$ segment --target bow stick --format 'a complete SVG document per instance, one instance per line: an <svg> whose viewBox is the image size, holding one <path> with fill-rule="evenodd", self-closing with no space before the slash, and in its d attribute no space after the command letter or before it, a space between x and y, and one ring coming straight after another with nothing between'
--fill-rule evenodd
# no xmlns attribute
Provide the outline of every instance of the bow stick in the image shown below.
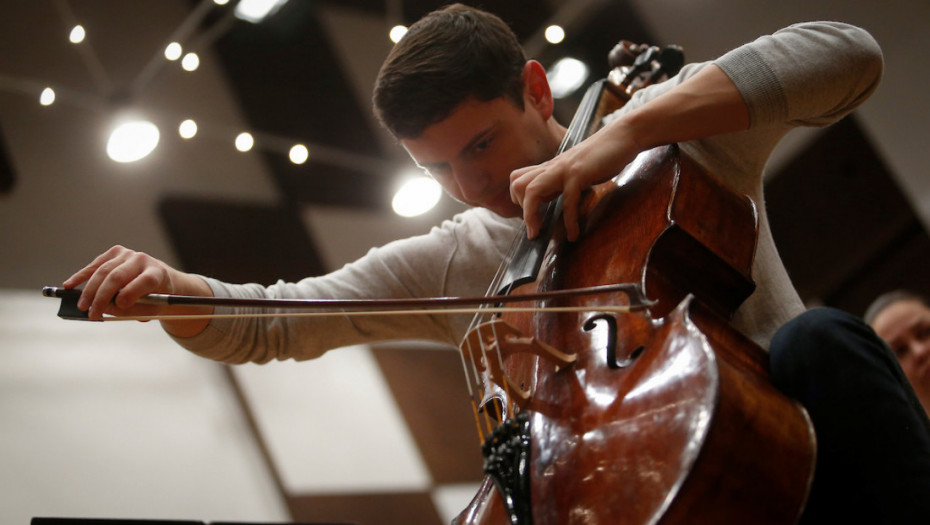
<svg viewBox="0 0 930 525"><path fill-rule="evenodd" d="M139 298L138 304L174 306L214 306L317 310L310 312L276 312L241 314L208 314L106 317L105 320L164 320L245 317L271 317L356 315L453 314L474 313L476 309L451 308L462 306L500 305L504 303L523 302L616 292L622 292L630 298L630 304L617 306L579 306L485 307L480 310L489 313L501 313L507 311L537 311L560 312L583 311L614 311L622 313L644 309L654 304L643 296L638 286L629 283L523 294L476 297L442 297L422 299L266 299L190 296L163 294L150 294ZM70 320L89 320L88 312L78 309L77 304L82 290L47 286L42 289L43 296L61 299L58 316Z"/></svg>

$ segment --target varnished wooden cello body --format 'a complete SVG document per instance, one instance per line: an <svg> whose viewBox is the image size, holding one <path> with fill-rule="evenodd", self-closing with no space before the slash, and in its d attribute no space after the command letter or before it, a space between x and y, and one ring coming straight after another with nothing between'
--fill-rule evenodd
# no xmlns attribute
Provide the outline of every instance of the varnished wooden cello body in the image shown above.
<svg viewBox="0 0 930 525"><path fill-rule="evenodd" d="M551 215L553 231L538 259L539 270L512 290L522 293L630 282L630 290L594 297L561 298L544 301L544 306L589 306L585 313L505 313L476 324L460 348L482 377L480 408L504 420L485 441L486 479L471 504L454 520L454 524L567 524L794 523L803 509L813 474L815 439L805 410L776 391L768 379L766 352L734 330L726 321L754 288L750 275L757 232L757 216L751 199L733 192L671 145L643 153L615 179L592 190L582 205L582 236L575 243L566 242L557 208ZM622 82L618 88L592 87L568 134L590 134L600 116L625 102L628 90ZM600 307L617 304L634 306L630 313L598 311Z"/></svg>

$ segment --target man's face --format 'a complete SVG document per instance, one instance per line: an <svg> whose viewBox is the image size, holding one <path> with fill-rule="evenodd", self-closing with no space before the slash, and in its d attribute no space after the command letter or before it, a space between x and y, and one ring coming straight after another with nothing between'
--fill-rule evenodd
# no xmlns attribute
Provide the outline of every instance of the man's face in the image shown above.
<svg viewBox="0 0 930 525"><path fill-rule="evenodd" d="M924 398L930 394L930 308L916 300L901 300L888 306L873 320L872 325L876 333L887 342L898 358L905 373L920 397Z"/></svg>
<svg viewBox="0 0 930 525"><path fill-rule="evenodd" d="M429 127L417 138L400 141L416 163L427 171L455 199L472 206L481 206L506 217L522 216L522 210L510 200L509 177L512 170L546 161L554 155L551 136L544 117L531 103L527 103L524 110L519 109L510 99L500 97L486 102L469 99L463 102L445 119Z"/></svg>

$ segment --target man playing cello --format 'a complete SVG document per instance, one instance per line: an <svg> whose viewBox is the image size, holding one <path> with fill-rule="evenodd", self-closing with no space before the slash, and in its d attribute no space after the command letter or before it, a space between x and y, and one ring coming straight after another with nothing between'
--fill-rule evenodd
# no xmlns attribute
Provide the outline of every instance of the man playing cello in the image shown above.
<svg viewBox="0 0 930 525"><path fill-rule="evenodd" d="M773 147L795 126L827 126L853 111L878 87L882 69L881 49L865 31L842 23L821 22L795 25L732 50L712 62L686 65L673 79L641 90L592 137L553 160L566 129L553 118L553 101L542 65L526 58L511 30L496 16L456 4L432 13L413 25L382 65L373 97L378 117L410 154L453 197L474 207L424 235L393 242L328 275L269 286L231 284L179 271L143 253L115 246L64 282L66 288L84 287L78 306L96 320L105 315L145 315L211 311L210 307L167 307L135 304L140 297L152 293L205 296L292 298L378 298L482 295L524 218L531 237L540 231L539 205L561 194L568 237L578 236L578 203L585 188L610 179L639 153L653 147L673 143L732 188L751 197L760 210L760 235L753 268L757 289L734 314L733 326L772 353L773 382L809 409L818 437L818 465L804 522L905 523L930 515L923 493L930 487L930 430L905 393L908 388L889 375L879 354L887 351L860 321L833 311L806 313L776 252L764 210L761 174ZM389 339L429 339L458 345L467 330L468 316L403 317L164 320L161 325L179 344L201 356L229 363L266 362L272 359L311 359L340 346Z"/></svg>

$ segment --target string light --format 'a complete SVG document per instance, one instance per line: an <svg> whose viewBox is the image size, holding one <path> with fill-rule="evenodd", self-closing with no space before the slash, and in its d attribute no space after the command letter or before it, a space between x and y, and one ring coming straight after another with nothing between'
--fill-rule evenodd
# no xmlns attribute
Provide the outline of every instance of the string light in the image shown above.
<svg viewBox="0 0 930 525"><path fill-rule="evenodd" d="M124 163L135 162L149 155L157 146L159 139L158 127L149 121L139 120L124 123L116 127L111 134L108 141L106 150L109 157L116 162Z"/></svg>
<svg viewBox="0 0 930 525"><path fill-rule="evenodd" d="M408 29L405 25L397 25L392 27L389 33L389 37L392 42L397 43L401 40L406 33Z"/></svg>
<svg viewBox="0 0 930 525"><path fill-rule="evenodd" d="M581 87L588 76L589 72L588 68L586 64L574 58L567 57L559 60L551 67L547 73L547 78L549 82L552 94L554 98L563 98L569 95Z"/></svg>
<svg viewBox="0 0 930 525"><path fill-rule="evenodd" d="M194 137L197 133L198 127L195 121L191 119L187 119L180 123L178 130L180 136L185 139L189 139Z"/></svg>
<svg viewBox="0 0 930 525"><path fill-rule="evenodd" d="M302 144L297 144L292 147L289 152L289 158L293 164L303 164L308 160L309 156L309 152L306 146Z"/></svg>
<svg viewBox="0 0 930 525"><path fill-rule="evenodd" d="M392 199L392 207L395 213L403 217L412 217L420 215L432 209L438 202L442 193L441 188L437 182L429 177L418 175L403 184Z"/></svg>
<svg viewBox="0 0 930 525"><path fill-rule="evenodd" d="M54 90L50 87L46 87L41 93L39 99L41 105L45 106L49 106L54 103L56 95Z"/></svg>
<svg viewBox="0 0 930 525"><path fill-rule="evenodd" d="M186 54L183 58L181 64L183 69L190 72L195 71L199 66L200 61L199 57L196 53L191 52Z"/></svg>
<svg viewBox="0 0 930 525"><path fill-rule="evenodd" d="M74 26L71 31L69 37L70 42L77 44L82 42L85 38L86 34L85 30L81 24Z"/></svg>
<svg viewBox="0 0 930 525"><path fill-rule="evenodd" d="M235 145L236 149L242 152L246 152L251 150L254 145L254 138L250 133L246 132L242 132L236 137L235 141Z"/></svg>
<svg viewBox="0 0 930 525"><path fill-rule="evenodd" d="M561 26L557 25L551 25L546 28L544 33L547 41L552 44L556 44L560 43L564 40L565 36L564 30Z"/></svg>
<svg viewBox="0 0 930 525"><path fill-rule="evenodd" d="M164 54L167 60L174 61L180 58L183 52L181 44L177 42L172 42L167 45L165 49Z"/></svg>
<svg viewBox="0 0 930 525"><path fill-rule="evenodd" d="M285 4L288 0L240 0L236 5L234 13L237 18L253 23L258 23L272 15Z"/></svg>
<svg viewBox="0 0 930 525"><path fill-rule="evenodd" d="M159 146L160 132L158 126L148 120L138 120L123 123L113 129L106 142L106 153L113 161L121 163L132 163L149 156ZM411 217L422 214L433 208L442 196L441 188L431 178L418 176L407 182L395 196L392 203L395 210L400 216ZM181 41L171 41L163 49L164 60L179 61L182 68L188 72L199 69L200 59L197 53L185 52ZM185 119L177 124L177 133L184 140L193 139L200 131L198 123L192 119ZM309 148L303 144L293 144L287 153L291 162L298 165L307 163L310 155ZM242 132L235 137L235 148L242 152L250 152L256 145L256 140L249 132ZM41 90L37 101L43 106L50 106L58 102L59 94L49 86ZM68 38L71 43L80 44L87 39L87 30L78 23L71 28ZM395 43L400 41L409 29L403 25L395 25L389 32L390 39ZM268 5L274 6L264 14L272 14L287 0L271 0ZM228 0L214 0L215 4L221 6L228 4ZM68 97L61 100L72 100Z"/></svg>

